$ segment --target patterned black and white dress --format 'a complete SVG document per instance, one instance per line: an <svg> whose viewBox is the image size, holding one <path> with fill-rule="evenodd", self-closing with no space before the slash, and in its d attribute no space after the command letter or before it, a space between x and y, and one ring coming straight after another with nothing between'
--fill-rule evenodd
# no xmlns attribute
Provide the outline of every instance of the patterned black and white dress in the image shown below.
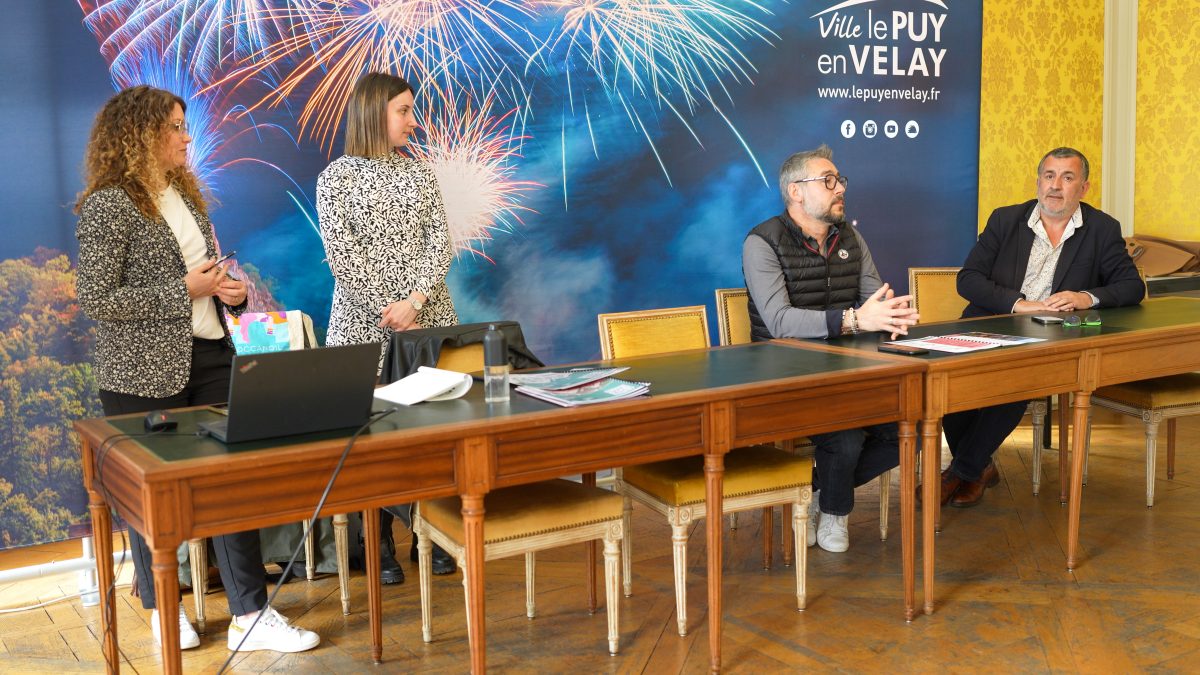
<svg viewBox="0 0 1200 675"><path fill-rule="evenodd" d="M442 197L434 173L422 162L393 153L382 159L344 155L331 163L318 178L316 192L320 233L335 283L326 344L337 345L387 341L392 329L377 327L383 309L389 304L407 298L411 292L421 292L429 299L415 319L421 327L438 327L458 324L458 318L445 280L453 256Z"/></svg>

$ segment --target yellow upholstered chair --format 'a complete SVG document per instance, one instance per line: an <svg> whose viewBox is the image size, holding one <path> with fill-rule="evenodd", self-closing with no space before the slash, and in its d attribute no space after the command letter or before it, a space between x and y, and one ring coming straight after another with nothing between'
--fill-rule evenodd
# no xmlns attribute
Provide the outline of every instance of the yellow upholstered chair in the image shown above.
<svg viewBox="0 0 1200 675"><path fill-rule="evenodd" d="M444 346L440 352L436 367L440 369L469 373L483 370L483 343L476 343L457 347Z"/></svg>
<svg viewBox="0 0 1200 675"><path fill-rule="evenodd" d="M729 288L715 290L718 325L718 335L721 345L743 344L751 341L751 330L748 309L749 296L746 288ZM887 471L879 477L880 509L880 517L879 524L881 539L886 541L888 533L890 487L892 471ZM783 441L784 450L793 450L798 442L801 447L811 447L811 443L806 439ZM784 534L786 540L789 521L786 505L783 512Z"/></svg>
<svg viewBox="0 0 1200 675"><path fill-rule="evenodd" d="M695 348L706 348L710 346L706 310L703 305L676 308L605 314L598 315L602 358L609 359L618 357L627 358Z"/></svg>
<svg viewBox="0 0 1200 675"><path fill-rule="evenodd" d="M960 267L909 267L909 291L913 298L914 307L920 316L921 324L955 320L960 318L969 303L957 293L956 278Z"/></svg>
<svg viewBox="0 0 1200 675"><path fill-rule="evenodd" d="M909 267L909 291L913 298L914 307L920 316L923 324L959 319L969 303L958 294L956 281L959 267ZM1029 407L1032 423L1032 482L1034 495L1039 494L1041 479L1041 456L1044 443L1043 426L1046 420L1049 408L1048 399L1039 399L1030 402ZM1066 424L1068 394L1061 394L1059 399L1060 425ZM1060 455L1060 468L1065 466L1065 451ZM1059 438L1066 438L1064 433Z"/></svg>
<svg viewBox="0 0 1200 675"><path fill-rule="evenodd" d="M619 573L620 541L623 529L623 501L621 496L608 490L560 479L496 490L485 496L484 537L484 560L491 560L524 553L526 566L526 614L534 619L535 552L539 550L600 539L604 542L605 578L609 652L616 655L619 644ZM465 591L467 572L460 499L456 496L420 502L414 516L414 530L418 538L419 568L423 640L431 642L431 589L432 541L456 558L462 571Z"/></svg>
<svg viewBox="0 0 1200 675"><path fill-rule="evenodd" d="M1187 373L1177 375L1107 386L1096 390L1090 399L1092 405L1111 410L1142 419L1145 425L1146 479L1146 505L1151 508L1154 503L1158 429L1162 421L1167 421L1167 479L1174 479L1176 424L1177 418L1200 413L1200 373ZM1086 453L1090 447L1091 426L1089 417Z"/></svg>
<svg viewBox="0 0 1200 675"><path fill-rule="evenodd" d="M616 476L616 489L624 498L625 516L622 545L624 592L632 595L631 542L629 522L633 498L666 517L672 529L672 537L678 633L686 636L686 553L689 524L706 516L705 481L702 457L688 457L625 467ZM723 485L724 513L782 505L793 506L793 543L797 561L795 567L797 607L804 610L806 602L805 578L807 513L811 499L811 459L798 457L769 446L737 448L726 454ZM706 313L703 306L669 309L603 314L598 317L602 357L606 359L623 358L680 350L709 347Z"/></svg>
<svg viewBox="0 0 1200 675"><path fill-rule="evenodd" d="M1154 500L1158 429L1162 421L1167 421L1167 477L1170 481L1174 476L1176 429L1177 418L1200 413L1200 373L1187 373L1177 375L1102 387L1093 392L1091 399L1092 405L1141 418L1145 425L1146 473L1146 507L1152 507ZM1090 415L1085 452L1090 449L1091 421ZM1144 284L1146 278L1144 270L1138 266L1138 271ZM1087 456L1085 456L1084 483L1086 479Z"/></svg>
<svg viewBox="0 0 1200 675"><path fill-rule="evenodd" d="M531 620L535 615L535 551L601 539L604 545L609 651L617 654L619 633L619 547L623 523L623 499L611 491L569 481L556 479L533 484L497 490L485 495L484 561L524 553L526 566L526 613ZM431 588L432 540L455 557L463 574L464 591L467 577L460 498L421 501L414 512L413 527L418 540L418 550L423 640L431 642ZM474 344L461 347L442 347L436 367L464 372L480 371L484 366L482 345ZM589 566L586 576L588 590L594 587L594 568Z"/></svg>
<svg viewBox="0 0 1200 675"><path fill-rule="evenodd" d="M187 544L197 627L200 633L206 633L206 616L204 598L208 591L208 548L206 539L191 539ZM340 596L344 614L350 614L349 590L348 521L346 514L336 514L332 518L335 541L336 559ZM318 347L311 318L305 313L294 310L286 312L286 320L291 340L290 350ZM304 543L306 556L305 560L307 580L315 579L317 539L316 526L310 527L310 521L306 519L301 522L301 527L309 532ZM240 325L239 317L231 318L232 331Z"/></svg>
<svg viewBox="0 0 1200 675"><path fill-rule="evenodd" d="M1191 415L1189 403L1200 407L1200 385L1189 382L1190 374L1123 384L1096 390L1091 397L1092 404L1143 419L1146 425L1147 507L1153 507L1158 424L1164 419L1168 419L1168 478L1172 480L1174 472L1174 418ZM1066 449L1069 418L1067 412L1070 393L1059 395L1060 446ZM1033 449L1033 491L1035 495L1039 493L1042 444L1035 442ZM1060 501L1066 501L1065 477L1067 473L1066 450L1060 452ZM1089 447L1085 446L1083 484L1087 483ZM1087 445L1090 446L1091 418L1089 409L1087 436ZM1144 270L1138 266L1138 273L1144 284L1146 279ZM1035 429L1035 437L1040 439L1039 429Z"/></svg>

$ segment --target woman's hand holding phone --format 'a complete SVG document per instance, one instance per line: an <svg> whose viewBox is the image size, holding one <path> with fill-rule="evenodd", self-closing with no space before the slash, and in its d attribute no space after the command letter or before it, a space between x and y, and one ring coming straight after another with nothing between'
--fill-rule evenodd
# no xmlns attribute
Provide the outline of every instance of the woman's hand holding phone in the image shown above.
<svg viewBox="0 0 1200 675"><path fill-rule="evenodd" d="M216 295L221 284L226 278L223 268L217 265L216 261L208 261L191 270L185 275L184 280L189 296L193 299Z"/></svg>

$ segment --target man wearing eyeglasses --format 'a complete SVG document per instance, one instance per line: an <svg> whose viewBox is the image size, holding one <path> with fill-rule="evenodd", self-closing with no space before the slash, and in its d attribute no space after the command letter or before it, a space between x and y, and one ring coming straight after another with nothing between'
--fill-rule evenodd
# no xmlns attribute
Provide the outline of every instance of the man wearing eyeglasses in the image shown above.
<svg viewBox="0 0 1200 675"><path fill-rule="evenodd" d="M910 296L899 297L881 280L864 239L845 219L846 176L839 174L830 149L823 144L818 149L795 153L784 162L780 174L780 188L786 210L754 227L744 241L742 262L749 300L752 339L795 338L823 339L863 331L880 331L900 336L920 318L909 306ZM854 506L854 488L898 465L898 435L895 423L810 436L816 448L814 484L817 507L811 510L807 543L832 552L845 552L849 544L847 519Z"/></svg>
<svg viewBox="0 0 1200 675"><path fill-rule="evenodd" d="M957 290L969 303L963 314L964 318L1001 314L1069 312L1139 304L1146 289L1127 251L1117 220L1081 201L1089 189L1089 164L1085 156L1074 148L1062 147L1048 152L1038 164L1036 200L994 210L958 275ZM941 476L941 504L964 508L979 504L986 489L999 483L999 474L991 455L1017 426L1027 406L1025 401L946 415L942 423L954 460Z"/></svg>

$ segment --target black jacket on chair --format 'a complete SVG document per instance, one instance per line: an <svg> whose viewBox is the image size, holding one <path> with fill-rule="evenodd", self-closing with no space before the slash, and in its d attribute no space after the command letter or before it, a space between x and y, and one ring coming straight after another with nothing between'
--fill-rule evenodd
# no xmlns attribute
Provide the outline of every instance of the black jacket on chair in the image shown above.
<svg viewBox="0 0 1200 675"><path fill-rule="evenodd" d="M1032 200L1024 203L995 209L989 218L986 226L958 274L957 290L969 303L963 314L964 318L1011 313L1016 301L1023 298L1021 290L1035 236L1027 222L1038 200ZM1126 249L1118 221L1086 203L1081 203L1083 223L1063 245L1052 282L1052 293L1064 290L1091 292L1099 301L1097 308L1133 305L1140 303L1145 294L1145 287Z"/></svg>
<svg viewBox="0 0 1200 675"><path fill-rule="evenodd" d="M544 365L526 346L520 324L515 321L496 321L440 327L425 328L393 333L385 351L380 378L380 384L387 384L403 378L417 371L420 366L436 366L443 346L459 347L481 343L490 325L494 324L505 335L510 365L515 369L539 367Z"/></svg>

